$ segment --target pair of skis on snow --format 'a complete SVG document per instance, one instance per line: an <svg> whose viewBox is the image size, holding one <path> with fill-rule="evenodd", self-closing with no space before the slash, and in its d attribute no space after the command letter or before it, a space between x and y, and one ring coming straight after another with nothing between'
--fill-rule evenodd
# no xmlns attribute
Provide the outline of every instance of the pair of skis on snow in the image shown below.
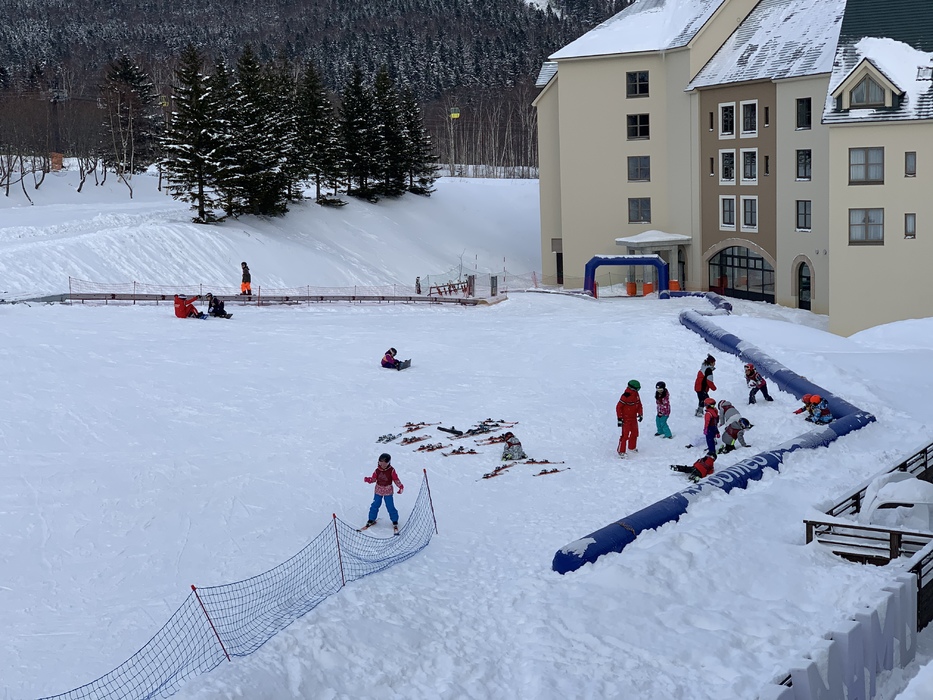
<svg viewBox="0 0 933 700"><path fill-rule="evenodd" d="M373 524L367 524L357 529L357 532L363 532L374 526L376 522L371 523ZM396 536L400 535L398 525L393 524L393 535Z"/></svg>

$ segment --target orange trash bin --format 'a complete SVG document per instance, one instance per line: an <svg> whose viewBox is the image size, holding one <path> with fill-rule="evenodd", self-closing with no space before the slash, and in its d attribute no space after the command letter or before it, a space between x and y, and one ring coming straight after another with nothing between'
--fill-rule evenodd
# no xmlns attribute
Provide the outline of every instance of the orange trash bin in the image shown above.
<svg viewBox="0 0 933 700"><path fill-rule="evenodd" d="M626 282L627 296L637 296L637 282Z"/></svg>
<svg viewBox="0 0 933 700"><path fill-rule="evenodd" d="M646 295L653 293L654 289L653 282L643 282L643 294Z"/></svg>
<svg viewBox="0 0 933 700"><path fill-rule="evenodd" d="M679 280L673 279L675 280L670 280L669 285L669 290L672 291L680 291L680 287Z"/></svg>

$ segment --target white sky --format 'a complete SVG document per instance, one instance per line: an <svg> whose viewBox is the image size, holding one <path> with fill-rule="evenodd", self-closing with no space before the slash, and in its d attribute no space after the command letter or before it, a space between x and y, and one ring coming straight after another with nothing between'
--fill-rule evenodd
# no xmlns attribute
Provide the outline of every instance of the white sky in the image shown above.
<svg viewBox="0 0 933 700"><path fill-rule="evenodd" d="M232 304L233 320L178 321L169 306L0 305L0 621L0 698L30 698L71 689L110 671L145 643L196 585L215 585L259 574L291 556L327 525L332 514L362 525L373 491L363 480L385 447L375 439L413 420L463 427L488 417L511 419L530 457L566 461L567 471L539 478L528 464L489 481L479 478L498 464L499 450L489 446L476 456L448 457L388 446L407 493L396 499L405 521L424 468L430 476L440 535L409 561L347 586L257 651L189 682L177 698L638 698L642 700L752 698L768 681L782 676L861 605L872 604L899 567L858 567L804 542L803 519L815 515L857 485L931 441L933 319L901 322L843 339L825 332L825 317L763 304L737 301L735 314L716 322L878 418L878 422L819 450L793 453L784 468L744 491L701 498L679 522L642 535L624 551L562 577L549 570L556 549L687 486L667 465L692 463L703 452L683 447L700 429L691 385L710 346L676 321L681 309L709 307L703 299L582 299L550 294L516 294L490 308L323 305L256 309ZM133 202L117 187L74 194L72 175L52 176L26 206L20 194L0 199L0 292L64 291L69 275L106 281L237 284L239 261L249 260L255 284L410 283L415 274L444 273L470 259L479 268L539 269L537 182L441 180L434 196L324 210L311 204L282 219L242 221L211 229L188 224L185 207L157 193L148 178L138 178ZM738 458L799 435L810 426L792 413L800 403L771 386L776 402L747 406L741 361L716 351L716 398L729 398L754 425ZM646 410L637 457L618 460L615 400L631 378L640 379ZM890 700L926 665L903 698L928 698L933 640L927 631L916 665L885 677L879 697ZM665 380L672 391L674 441L654 438L652 386ZM415 363L402 374L379 369L378 360L390 344Z"/></svg>

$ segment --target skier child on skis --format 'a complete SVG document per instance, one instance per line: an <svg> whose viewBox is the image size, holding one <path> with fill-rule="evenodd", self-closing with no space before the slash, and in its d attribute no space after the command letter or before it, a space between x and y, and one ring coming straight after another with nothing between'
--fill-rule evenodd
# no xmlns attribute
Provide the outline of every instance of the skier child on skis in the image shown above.
<svg viewBox="0 0 933 700"><path fill-rule="evenodd" d="M393 483L397 486L399 495L403 493L404 487L391 464L391 457L388 453L384 453L379 456L377 467L371 476L363 478L366 483L375 483L374 498L369 510L369 517L365 527L369 527L375 524L380 507L384 501L394 527L397 531L399 515L394 505L394 495Z"/></svg>
<svg viewBox="0 0 933 700"><path fill-rule="evenodd" d="M774 401L769 394L767 387L767 382L756 369L753 363L749 363L744 365L746 383L750 390L748 404L755 404L756 400L755 396L757 392L761 392L767 402Z"/></svg>
<svg viewBox="0 0 933 700"><path fill-rule="evenodd" d="M622 428L617 450L621 458L625 458L627 448L637 453L638 424L643 418L643 409L639 394L641 386L639 381L631 380L617 403L616 410L618 426Z"/></svg>

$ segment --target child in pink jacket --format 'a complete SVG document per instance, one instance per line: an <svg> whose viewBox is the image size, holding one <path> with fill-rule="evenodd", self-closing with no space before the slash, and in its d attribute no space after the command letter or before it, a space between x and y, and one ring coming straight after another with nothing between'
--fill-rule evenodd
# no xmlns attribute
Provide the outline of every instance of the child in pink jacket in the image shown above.
<svg viewBox="0 0 933 700"><path fill-rule="evenodd" d="M369 511L369 518L365 527L369 527L375 524L379 509L384 501L388 512L394 525L397 529L399 516L394 504L394 495L393 482L398 488L398 493L402 495L404 487L391 464L391 456L387 453L382 453L379 458L377 467L371 477L364 477L365 483L375 483L375 495Z"/></svg>

